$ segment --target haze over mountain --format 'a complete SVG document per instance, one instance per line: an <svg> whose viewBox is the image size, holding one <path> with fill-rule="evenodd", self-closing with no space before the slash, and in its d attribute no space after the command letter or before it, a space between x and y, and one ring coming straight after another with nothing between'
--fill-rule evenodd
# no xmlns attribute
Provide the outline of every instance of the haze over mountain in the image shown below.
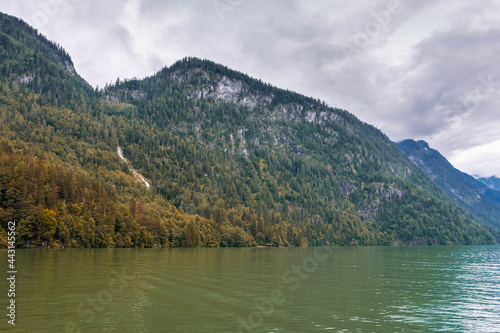
<svg viewBox="0 0 500 333"><path fill-rule="evenodd" d="M344 245L491 244L496 240L489 230L455 204L378 129L360 121L347 111L329 107L324 102L273 86L208 60L186 58L143 80L119 80L99 91L94 90L77 74L67 53L18 19L0 14L0 124L1 128L0 169L0 238L5 242L6 221L18 221L18 244L76 247L227 246L269 246Z"/></svg>
<svg viewBox="0 0 500 333"><path fill-rule="evenodd" d="M498 177L492 176L493 177L485 178L477 178L477 180L488 186L490 188L494 190L500 191L500 180Z"/></svg>

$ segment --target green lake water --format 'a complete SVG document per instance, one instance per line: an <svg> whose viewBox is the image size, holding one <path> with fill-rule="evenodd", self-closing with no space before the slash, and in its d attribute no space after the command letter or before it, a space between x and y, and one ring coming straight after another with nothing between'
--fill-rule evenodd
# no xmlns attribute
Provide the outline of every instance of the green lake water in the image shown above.
<svg viewBox="0 0 500 333"><path fill-rule="evenodd" d="M0 283L0 301L3 312L0 331L27 332L359 332L500 332L500 246L474 246L470 247L373 247L201 249L106 249L16 250L16 327L7 324L8 286L5 278ZM0 254L4 273L7 278L7 250L1 250Z"/></svg>

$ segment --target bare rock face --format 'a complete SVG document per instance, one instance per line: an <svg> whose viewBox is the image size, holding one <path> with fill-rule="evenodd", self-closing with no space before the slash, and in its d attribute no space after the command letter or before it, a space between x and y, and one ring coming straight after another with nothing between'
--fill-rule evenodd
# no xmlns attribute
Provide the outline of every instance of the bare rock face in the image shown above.
<svg viewBox="0 0 500 333"><path fill-rule="evenodd" d="M339 117L338 115L337 115L333 112L329 112L307 111L306 115L305 116L305 120L312 123L317 123L322 124L328 121L333 122L337 121Z"/></svg>
<svg viewBox="0 0 500 333"><path fill-rule="evenodd" d="M256 95L245 95L246 90L247 90L243 82L236 80L232 80L225 76L224 76L217 82L214 93L209 93L206 89L203 91L204 95L226 103L230 103L235 104L239 106L246 107L251 110L255 109L259 105L266 105L271 102L272 97L268 96L264 97Z"/></svg>
<svg viewBox="0 0 500 333"><path fill-rule="evenodd" d="M31 81L32 82L35 77L34 74L29 74L31 75L25 75L20 77L19 79L19 83L24 85L28 85Z"/></svg>
<svg viewBox="0 0 500 333"><path fill-rule="evenodd" d="M214 99L220 102L233 104L253 110L260 105L267 106L272 100L273 96L264 96L247 94L248 88L242 81L229 78L223 75L210 76L201 69L192 69L186 73L174 72L170 75L170 79L180 84L183 90L187 92L189 97L197 99L205 98Z"/></svg>
<svg viewBox="0 0 500 333"><path fill-rule="evenodd" d="M345 182L341 182L340 185L339 183L341 191L344 196L348 196L353 193L356 188L353 184Z"/></svg>
<svg viewBox="0 0 500 333"><path fill-rule="evenodd" d="M401 199L404 195L403 191L393 187L387 188L381 187L376 190L376 199L375 199L368 203L362 208L357 211L358 215L362 221L374 221L377 217L380 206L381 199L396 200Z"/></svg>
<svg viewBox="0 0 500 333"><path fill-rule="evenodd" d="M233 81L224 76L218 83L215 97L229 103L236 102L237 97L241 93L243 86L242 82L238 81Z"/></svg>
<svg viewBox="0 0 500 333"><path fill-rule="evenodd" d="M274 121L280 121L284 120L291 121L297 123L301 120L301 114L303 110L303 106L299 104L295 103L291 103L287 104L282 104L274 108L270 115L270 119Z"/></svg>
<svg viewBox="0 0 500 333"><path fill-rule="evenodd" d="M379 202L380 201L376 200L372 202L366 207L357 211L358 215L362 221L372 221L376 219L379 207Z"/></svg>
<svg viewBox="0 0 500 333"><path fill-rule="evenodd" d="M385 188L380 188L377 190L377 194L380 198L395 199L400 199L402 198L404 193L400 190L395 188L383 189Z"/></svg>
<svg viewBox="0 0 500 333"><path fill-rule="evenodd" d="M65 64L65 69L73 75L77 74L76 73L76 71L73 65L69 61L65 61L64 66Z"/></svg>

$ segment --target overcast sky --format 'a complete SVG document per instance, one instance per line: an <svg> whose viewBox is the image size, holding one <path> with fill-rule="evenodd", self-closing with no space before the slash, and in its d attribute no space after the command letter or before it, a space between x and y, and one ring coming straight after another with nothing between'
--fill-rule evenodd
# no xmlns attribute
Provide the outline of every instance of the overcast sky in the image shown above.
<svg viewBox="0 0 500 333"><path fill-rule="evenodd" d="M69 52L79 73L91 84L102 86L117 79L148 76L186 56L193 56L209 59L276 85L324 100L330 105L348 110L364 121L375 125L395 141L409 138L425 140L444 155L458 168L470 174L483 176L500 175L500 24L500 1L430 0L137 0L43 0L0 1L0 11L22 18Z"/></svg>

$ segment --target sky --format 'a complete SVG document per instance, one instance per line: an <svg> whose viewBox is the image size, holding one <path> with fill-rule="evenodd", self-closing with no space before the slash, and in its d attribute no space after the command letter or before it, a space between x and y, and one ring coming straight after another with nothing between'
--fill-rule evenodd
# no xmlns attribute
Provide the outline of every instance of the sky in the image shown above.
<svg viewBox="0 0 500 333"><path fill-rule="evenodd" d="M486 177L500 174L500 24L500 1L478 0L259 0L24 0L4 1L0 1L0 11L19 17L65 48L71 56L79 74L94 86L103 86L119 78L146 77L187 56L209 59L274 85L323 100L331 106L348 110L363 121L374 125L396 142L409 138L427 141L431 147L437 149L457 168L470 174Z"/></svg>

